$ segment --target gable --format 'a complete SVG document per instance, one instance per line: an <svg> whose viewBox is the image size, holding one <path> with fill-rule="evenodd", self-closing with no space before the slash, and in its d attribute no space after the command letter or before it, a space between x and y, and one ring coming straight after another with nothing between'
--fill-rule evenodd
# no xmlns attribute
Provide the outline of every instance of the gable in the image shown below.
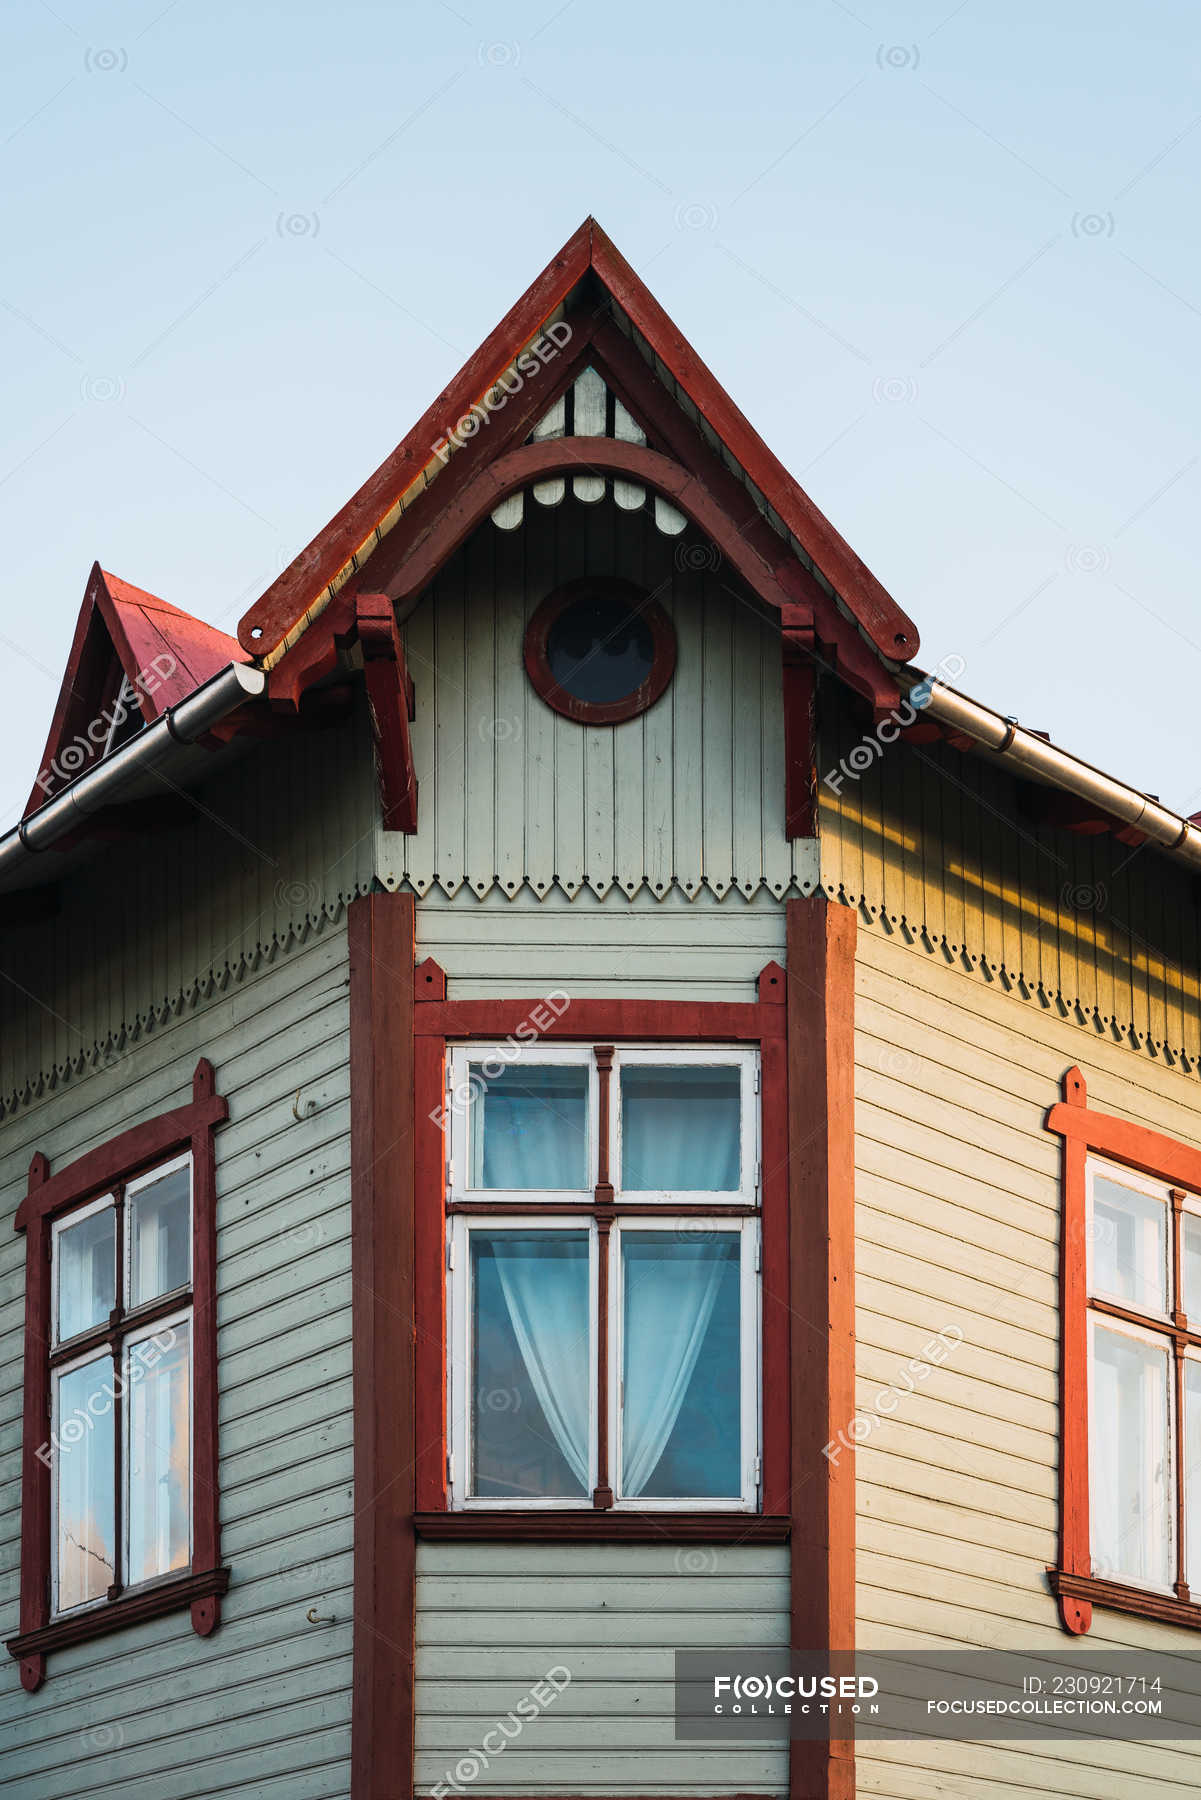
<svg viewBox="0 0 1201 1800"><path fill-rule="evenodd" d="M720 469L737 490L735 509L745 517L744 533L770 572L795 568L802 578L780 597L836 617L838 600L873 660L909 661L917 651L919 638L912 623L778 462L602 231L591 218L582 226L382 466L243 617L238 634L243 648L273 668L347 584L361 585L369 566L371 587L392 592L395 575L478 478L510 445L519 445L584 368L589 343L605 341L610 363L629 353L640 366L645 396L658 410L661 436L668 409L690 427L706 453L698 459ZM605 457L605 471L639 477L682 511L710 496L711 482L700 477L694 456L681 466L677 440L669 469L645 460L651 452L629 443L632 458ZM568 467L597 476L584 457L562 458L543 440L543 466L527 456L533 479L556 480ZM381 583L379 549L389 540L384 579ZM622 402L635 417L640 409L623 393ZM511 467L504 478L520 486Z"/></svg>
<svg viewBox="0 0 1201 1800"><path fill-rule="evenodd" d="M414 832L378 831L375 852L381 881L429 895L540 900L552 894L636 897L777 898L813 885L815 843L786 831L786 739L779 632L764 606L717 560L708 541L691 527L677 534L664 533L649 502L625 507L611 490L596 501L578 498L568 478L559 496L526 495L522 520L513 529L487 516L443 565L401 625L406 663L414 673L413 755L420 798ZM584 724L551 708L530 679L522 657L527 627L551 594L583 576L622 581L653 597L671 619L677 656L671 680L653 705L620 723Z"/></svg>
<svg viewBox="0 0 1201 1800"><path fill-rule="evenodd" d="M72 779L102 759L234 661L247 661L235 640L152 595L108 573L95 564L89 576L66 669L39 768L26 809L27 814L48 801Z"/></svg>

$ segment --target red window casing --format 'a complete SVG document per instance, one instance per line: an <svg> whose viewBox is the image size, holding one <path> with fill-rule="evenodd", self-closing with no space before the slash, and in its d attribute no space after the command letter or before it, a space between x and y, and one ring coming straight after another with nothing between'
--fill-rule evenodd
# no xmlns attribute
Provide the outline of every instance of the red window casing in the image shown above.
<svg viewBox="0 0 1201 1800"><path fill-rule="evenodd" d="M1175 1597L1093 1575L1090 1539L1090 1440L1088 1331L1090 1310L1103 1304L1090 1298L1088 1284L1087 1162L1091 1152L1173 1188L1170 1227L1175 1239L1172 1261L1175 1288L1170 1321L1154 1328L1174 1345L1176 1431L1179 1438L1181 1350L1185 1342L1196 1341L1201 1319L1189 1323L1180 1307L1180 1202L1184 1190L1201 1194L1201 1152L1151 1129L1090 1108L1084 1074L1074 1065L1062 1079L1063 1099L1048 1110L1045 1125L1062 1140L1060 1446L1060 1545L1058 1565L1047 1572L1065 1631L1081 1635L1090 1629L1095 1605L1201 1630L1201 1604L1190 1598L1183 1567L1183 1483L1181 1459L1176 1455L1177 1577Z"/></svg>
<svg viewBox="0 0 1201 1800"><path fill-rule="evenodd" d="M228 1117L228 1102L217 1094L213 1066L204 1058L195 1065L192 1101L131 1128L63 1168L54 1172L41 1151L32 1158L27 1195L16 1213L15 1228L26 1233L26 1291L20 1614L20 1632L5 1645L20 1662L22 1686L32 1693L44 1679L47 1653L174 1610L190 1609L193 1629L203 1637L215 1630L230 1576L220 1559L218 1497L215 1159L213 1133ZM119 1182L127 1180L186 1148L192 1155L192 1328L193 1336L192 1561L188 1572L98 1606L54 1620L50 1619L51 1473L48 1462L37 1454L48 1432L51 1324L51 1228L54 1220Z"/></svg>

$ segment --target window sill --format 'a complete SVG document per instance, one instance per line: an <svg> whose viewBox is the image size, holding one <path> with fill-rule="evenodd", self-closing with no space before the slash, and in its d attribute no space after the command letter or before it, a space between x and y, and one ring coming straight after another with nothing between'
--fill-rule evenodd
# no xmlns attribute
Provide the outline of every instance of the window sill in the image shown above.
<svg viewBox="0 0 1201 1800"><path fill-rule="evenodd" d="M1074 1575L1058 1569L1047 1569L1051 1590L1060 1601L1076 1601L1144 1617L1158 1622L1181 1625L1194 1630L1201 1630L1201 1604L1099 1578Z"/></svg>
<svg viewBox="0 0 1201 1800"><path fill-rule="evenodd" d="M740 1513L669 1511L641 1513L609 1510L499 1510L487 1511L424 1512L414 1515L417 1538L434 1541L454 1540L492 1542L523 1540L544 1541L674 1543L782 1543L788 1540L791 1520L786 1516Z"/></svg>
<svg viewBox="0 0 1201 1800"><path fill-rule="evenodd" d="M222 1568L172 1579L100 1606L69 1615L5 1641L9 1654L22 1661L22 1682L29 1692L39 1686L44 1673L44 1658L47 1653L99 1638L117 1630L191 1607L193 1614L193 1626L199 1635L208 1635L215 1625L218 1613L217 1601L229 1590L230 1569Z"/></svg>

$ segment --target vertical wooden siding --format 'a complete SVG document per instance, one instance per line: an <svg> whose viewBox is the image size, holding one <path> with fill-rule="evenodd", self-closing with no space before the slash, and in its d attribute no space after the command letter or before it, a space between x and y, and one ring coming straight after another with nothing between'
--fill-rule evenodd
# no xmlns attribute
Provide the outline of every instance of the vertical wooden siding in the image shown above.
<svg viewBox="0 0 1201 1800"><path fill-rule="evenodd" d="M0 1137L0 1635L16 1631L24 1241L11 1229L31 1153L40 1148L60 1165L128 1124L186 1099L195 1058L208 1055L230 1104L230 1122L217 1137L219 1410L222 1550L233 1577L219 1630L208 1640L194 1636L186 1612L51 1656L47 1684L32 1697L20 1688L17 1663L6 1657L0 1671L0 1775L23 1800L217 1800L341 1800L349 1788L352 1500L346 939L342 929L330 931L167 1028L105 1070L93 1072L8 1123ZM309 1624L308 1608L333 1623Z"/></svg>
<svg viewBox="0 0 1201 1800"><path fill-rule="evenodd" d="M444 568L405 625L406 652L417 695L413 734L419 786L419 831L412 837L380 832L379 872L389 887L407 881L419 892L516 893L526 882L534 894L623 891L662 897L676 884L685 895L809 891L815 879L811 848L784 835L784 756L779 633L724 569L709 545L691 532L673 540L656 530L649 512L625 514L609 500L587 506L570 497L550 510L529 499L522 528L504 533L487 521ZM529 687L521 657L525 622L554 587L584 572L617 574L647 586L674 617L679 651L675 675L664 697L643 716L617 726L585 727L556 715Z"/></svg>
<svg viewBox="0 0 1201 1800"><path fill-rule="evenodd" d="M60 910L36 924L5 929L0 947L0 1111L86 1070L106 1067L139 1037L151 1035L250 971L341 917L346 902L370 885L376 798L366 714L343 725L256 744L239 763L222 768L196 793L190 822L100 852L61 881ZM45 880L57 879L57 858L45 854Z"/></svg>
<svg viewBox="0 0 1201 1800"><path fill-rule="evenodd" d="M1124 1041L1154 1055L1201 1062L1201 937L1193 874L1149 847L1131 849L1110 836L1086 837L1037 825L1026 815L1024 790L1009 773L983 756L898 743L884 748L859 778L842 767L853 748L871 741L870 724L830 682L820 689L821 737L818 790L822 888L916 941L939 964L969 969L982 982L1016 994L1041 1012L1089 1025L1106 1042Z"/></svg>
<svg viewBox="0 0 1201 1800"><path fill-rule="evenodd" d="M1196 1144L1201 1142L1201 1101L1192 1079L1111 1041L1082 1042L1079 1029L938 962L876 928L859 932L856 1010L857 1235L857 1405L872 1425L852 1456L857 1473L857 1635L861 1650L944 1644L1063 1654L1065 1642L1044 1573L1057 1549L1059 1156L1041 1122L1067 1066L1080 1062L1096 1106ZM1066 1735L1061 1743L945 1744L928 1740L859 1748L859 1793L881 1800L1127 1800L1184 1800L1201 1785L1201 1744L1124 1743ZM1193 1654L1193 1634L1098 1609L1085 1648ZM884 1419L874 1411L874 1397L903 1379L904 1364L948 1325L964 1333L962 1343Z"/></svg>

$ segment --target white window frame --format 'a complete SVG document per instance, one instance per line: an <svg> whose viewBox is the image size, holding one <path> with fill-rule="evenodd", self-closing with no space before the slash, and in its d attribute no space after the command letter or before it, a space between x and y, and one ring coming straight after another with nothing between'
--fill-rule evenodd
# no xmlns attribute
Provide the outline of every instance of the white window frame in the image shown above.
<svg viewBox="0 0 1201 1800"><path fill-rule="evenodd" d="M125 1198L124 1240L120 1268L114 1263L115 1300L123 1315L119 1380L127 1384L130 1353L137 1345L186 1320L189 1330L188 1406L189 1508L188 1564L185 1570L178 1569L135 1583L123 1581L121 1598L179 1578L191 1568L194 1552L195 1504L195 1351L194 1300L163 1315L144 1320L141 1316L191 1289L195 1276L193 1252L195 1181L191 1150L156 1165L121 1185ZM129 1197L185 1166L188 1170L188 1274L186 1283L132 1309L128 1299L132 1288L132 1234L129 1228ZM63 1450L54 1447L60 1438L60 1385L63 1377L84 1366L106 1361L110 1383L114 1378L110 1344L103 1341L50 1368L50 1618L52 1622L109 1604L106 1594L65 1609L59 1606L59 1461ZM115 1208L116 1187L63 1213L51 1222L51 1354L60 1352L75 1340L59 1338L59 1241L65 1231L104 1210ZM130 1471L128 1430L121 1445L120 1502L121 1515L114 1523L114 1535L119 1534L123 1572L129 1568ZM102 1320L74 1336L81 1340L100 1330L107 1321ZM110 1403L105 1415L111 1414L115 1401Z"/></svg>
<svg viewBox="0 0 1201 1800"><path fill-rule="evenodd" d="M757 1205L760 1176L760 1108L756 1105L759 1050L733 1046L712 1045L702 1049L691 1047L618 1047L614 1056L612 1090L612 1137L611 1178L617 1195L627 1195L632 1204L661 1204L666 1208L683 1204L700 1206L732 1204ZM741 1074L740 1178L736 1189L682 1190L624 1189L621 1179L623 1168L623 1118L621 1069L639 1066L665 1067L739 1067Z"/></svg>
<svg viewBox="0 0 1201 1800"><path fill-rule="evenodd" d="M105 1210L112 1210L115 1205L115 1192L107 1192L53 1220L51 1224L51 1349L57 1351L72 1342L60 1336L60 1270L59 1241L64 1232ZM113 1268L115 1301L119 1303L122 1296L119 1271L116 1266L116 1251L114 1242ZM97 1328L104 1321L97 1321L96 1325L75 1333L74 1337L81 1338Z"/></svg>
<svg viewBox="0 0 1201 1800"><path fill-rule="evenodd" d="M448 1192L451 1198L486 1200L493 1203L511 1202L515 1209L553 1207L567 1200L591 1199L597 1177L597 1119L599 1081L591 1044L495 1043L456 1045L447 1057L448 1080L447 1107L451 1122ZM474 1099L462 1102L456 1097L470 1088L470 1066L495 1061L507 1067L556 1065L583 1067L587 1074L587 1185L564 1190L476 1188L469 1186L471 1113Z"/></svg>
<svg viewBox="0 0 1201 1800"><path fill-rule="evenodd" d="M136 1328L124 1341L121 1366L122 1376L128 1392L130 1353L140 1344L151 1340L163 1332L186 1323L189 1337L188 1373L188 1461L189 1473L188 1496L188 1558L185 1567L166 1571L137 1583L127 1582L122 1593L137 1593L167 1581L178 1580L191 1569L194 1552L194 1507L195 1358L194 1307L189 1305L172 1315ZM123 1568L130 1569L131 1538L131 1476L130 1433L127 1429L123 1446L122 1469L122 1516L119 1527L122 1534Z"/></svg>
<svg viewBox="0 0 1201 1800"><path fill-rule="evenodd" d="M67 1608L59 1606L59 1551L60 1529L59 1494L61 1449L53 1447L50 1462L51 1511L50 1554L50 1619L70 1617L107 1605L107 1592ZM112 1357L106 1346L102 1345L78 1355L50 1372L50 1442L52 1447L58 1444L61 1434L60 1386L62 1379L80 1368L96 1363L107 1364L106 1380L112 1381ZM116 1535L121 1529L121 1520L114 1519L114 1550L116 1546ZM115 1402L110 1401L102 1417L111 1417Z"/></svg>
<svg viewBox="0 0 1201 1800"><path fill-rule="evenodd" d="M191 1288L193 1281L193 1218L195 1201L191 1151L190 1150L125 1183L125 1219L121 1300L127 1311L133 1311L129 1298L133 1285L132 1255L133 1233L130 1227L131 1201L140 1191L153 1186L180 1168L189 1170L188 1196L188 1229L187 1233L188 1261L187 1276L184 1282L142 1303L138 1310L152 1304L157 1305L168 1299L172 1293Z"/></svg>
<svg viewBox="0 0 1201 1800"><path fill-rule="evenodd" d="M596 1184L598 1159L597 1125L599 1085L592 1042L565 1045L536 1043L526 1047L498 1043L454 1045L447 1056L447 1105L451 1126L447 1195L452 1200L485 1200L498 1204L511 1202L515 1209L552 1207L568 1199L591 1199ZM470 1089L470 1067L493 1059L514 1068L526 1061L531 1067L550 1064L584 1067L588 1073L588 1186L570 1190L473 1188L469 1184L472 1099L460 1104L455 1097ZM734 1066L740 1068L741 1126L739 1186L731 1190L627 1190L632 1204L693 1205L758 1204L760 1179L759 1051L744 1046L715 1044L708 1046L620 1046L615 1049L611 1085L611 1142L610 1179L618 1196L627 1193L621 1185L622 1137L621 1070L625 1066L689 1067Z"/></svg>
<svg viewBox="0 0 1201 1800"><path fill-rule="evenodd" d="M1089 1542L1095 1555L1096 1523L1092 1510L1093 1497L1098 1490L1096 1435L1099 1413L1096 1397L1095 1342L1097 1330L1103 1330L1144 1343L1164 1354L1166 1367L1166 1455L1165 1492L1167 1499L1167 1563L1170 1570L1175 1568L1177 1551L1176 1538L1175 1469L1177 1438L1172 1340L1167 1336L1104 1313L1090 1312L1088 1322L1088 1408L1089 1430L1088 1455L1090 1494ZM1159 1583L1117 1571L1109 1578L1144 1591L1172 1596L1175 1592L1174 1579Z"/></svg>
<svg viewBox="0 0 1201 1800"><path fill-rule="evenodd" d="M759 1508L762 1463L762 1354L760 1053L756 1046L705 1044L615 1044L610 1087L610 1172L618 1213L609 1232L608 1387L609 1480L614 1488L614 1511L752 1513ZM487 1202L488 1213L454 1212L447 1219L447 1485L450 1510L592 1511L598 1464L597 1394L599 1234L594 1216L562 1212L563 1204L592 1203L598 1170L598 1081L593 1042L515 1044L458 1043L447 1047L448 1165L446 1191L448 1202ZM738 1497L623 1498L620 1491L621 1239L623 1231L709 1228L740 1236L741 1444L742 1491ZM471 1436L471 1232L507 1229L587 1231L590 1257L589 1448L590 1490L582 1497L484 1497L472 1495ZM737 1066L741 1073L740 1174L737 1189L680 1192L631 1189L625 1196L621 1187L621 1068L635 1066ZM470 1067L493 1060L506 1066L573 1065L588 1069L589 1187L576 1190L517 1190L468 1187L472 1098L455 1098L470 1091ZM714 1208L711 1220L674 1208ZM722 1214L727 1206L755 1207L751 1215ZM622 1204L655 1209L643 1214L622 1213Z"/></svg>
<svg viewBox="0 0 1201 1800"><path fill-rule="evenodd" d="M1088 1295L1139 1311L1150 1317L1170 1321L1173 1289L1172 1275L1173 1258L1171 1184L1145 1176L1120 1164L1090 1155L1086 1161L1086 1279ZM1161 1202L1164 1208L1164 1240L1165 1250L1163 1276L1167 1307L1164 1311L1144 1305L1133 1306L1122 1296L1097 1287L1095 1283L1095 1242L1094 1205L1095 1183L1097 1176Z"/></svg>
<svg viewBox="0 0 1201 1800"><path fill-rule="evenodd" d="M1194 1543L1186 1528L1185 1539L1185 1579L1190 1588L1190 1593L1201 1594L1201 1544ZM1189 1410L1187 1379L1182 1381L1182 1398L1184 1417L1181 1423L1180 1440L1182 1444L1187 1441ZM1185 1346L1182 1359L1186 1365L1192 1363L1201 1369L1201 1349L1191 1346ZM1187 1527L1190 1486L1188 1468L1186 1464L1185 1476L1184 1515ZM1197 1577L1196 1585L1189 1579L1191 1573ZM1196 1479L1201 1480L1200 1472ZM1173 1520L1176 1511L1173 1507Z"/></svg>
<svg viewBox="0 0 1201 1800"><path fill-rule="evenodd" d="M498 1214L480 1216L454 1215L450 1222L449 1245L450 1283L447 1336L449 1349L448 1430L452 1458L448 1482L451 1509L492 1510L559 1510L571 1507L591 1509L598 1468L597 1370L599 1294L596 1220L585 1216ZM582 1496L513 1497L472 1495L472 1374L474 1346L471 1328L471 1236L475 1233L489 1234L506 1231L569 1232L587 1237L589 1261L589 1475L587 1492Z"/></svg>
<svg viewBox="0 0 1201 1800"><path fill-rule="evenodd" d="M609 1238L609 1421L610 1471L615 1511L671 1511L754 1512L758 1504L762 1434L760 1226L759 1217L699 1219L695 1216L641 1216L615 1219ZM741 1491L737 1496L705 1497L624 1495L622 1489L622 1373L624 1366L624 1316L621 1244L626 1233L674 1230L683 1236L689 1228L702 1225L713 1234L739 1238Z"/></svg>

